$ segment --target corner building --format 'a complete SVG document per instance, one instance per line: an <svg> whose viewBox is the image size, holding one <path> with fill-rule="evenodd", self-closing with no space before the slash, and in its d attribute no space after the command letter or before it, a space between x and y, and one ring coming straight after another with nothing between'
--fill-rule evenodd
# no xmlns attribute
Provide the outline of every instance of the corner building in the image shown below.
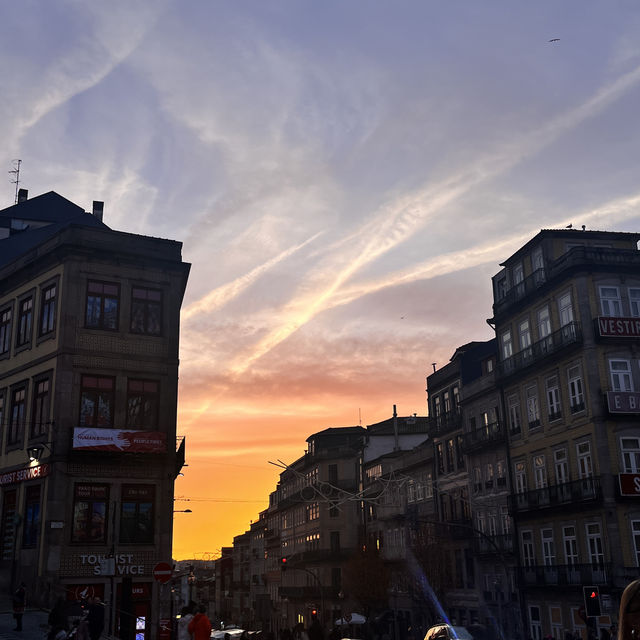
<svg viewBox="0 0 640 640"><path fill-rule="evenodd" d="M547 635L562 639L566 631L577 632L587 639L616 620L621 589L638 575L640 562L640 450L639 409L640 367L640 253L637 248L640 234L568 230L543 230L503 263L503 268L493 279L493 319L498 345L497 382L502 392L508 434L512 484L511 509L520 559L519 585L524 595L524 611L531 639L538 640ZM583 586L599 587L602 616L589 618L584 611Z"/></svg>
<svg viewBox="0 0 640 640"><path fill-rule="evenodd" d="M174 480L184 461L184 442L176 439L179 315L189 271L178 242L115 231L102 222L102 203L96 202L91 214L52 191L30 200L22 189L17 204L0 212L0 580L6 593L21 581L26 582L31 605L50 606L58 596L77 601L94 595L106 602L105 633L119 634L119 608L129 606L137 619L137 637L157 638L161 619L170 618L168 591L152 578L155 564L171 561Z"/></svg>

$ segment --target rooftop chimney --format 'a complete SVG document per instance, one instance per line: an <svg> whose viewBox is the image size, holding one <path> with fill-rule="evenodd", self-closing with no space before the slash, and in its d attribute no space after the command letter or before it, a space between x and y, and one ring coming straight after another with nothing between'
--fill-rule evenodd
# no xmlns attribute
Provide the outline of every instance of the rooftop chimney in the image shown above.
<svg viewBox="0 0 640 640"><path fill-rule="evenodd" d="M103 218L104 201L93 201L93 209L92 213L98 220L102 222Z"/></svg>
<svg viewBox="0 0 640 640"><path fill-rule="evenodd" d="M28 198L28 190L21 187L18 191L18 198L17 202L20 203L26 201Z"/></svg>

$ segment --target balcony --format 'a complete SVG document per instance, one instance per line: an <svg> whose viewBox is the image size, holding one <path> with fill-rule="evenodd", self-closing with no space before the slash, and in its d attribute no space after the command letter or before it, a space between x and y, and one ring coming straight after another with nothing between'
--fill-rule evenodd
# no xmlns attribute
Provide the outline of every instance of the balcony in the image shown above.
<svg viewBox="0 0 640 640"><path fill-rule="evenodd" d="M474 552L479 555L485 555L483 556L494 555L501 556L513 553L514 548L513 541L513 536L510 534L504 534L502 535L495 535L491 536L487 535L475 535L473 540Z"/></svg>
<svg viewBox="0 0 640 640"><path fill-rule="evenodd" d="M521 584L527 587L569 586L594 585L609 585L613 576L611 563L595 563L591 564L581 564L559 565L554 564L544 565L525 566L520 568Z"/></svg>
<svg viewBox="0 0 640 640"><path fill-rule="evenodd" d="M473 451L477 451L493 444L504 442L506 437L504 426L498 422L494 422L474 430L463 435L463 453L467 454Z"/></svg>
<svg viewBox="0 0 640 640"><path fill-rule="evenodd" d="M513 510L520 513L530 511L569 505L573 505L577 508L582 508L585 502L597 502L602 500L602 490L599 476L593 476L575 481L546 487L521 493L517 493L511 496Z"/></svg>
<svg viewBox="0 0 640 640"><path fill-rule="evenodd" d="M461 428L462 424L462 419L460 411L452 411L446 412L437 417L428 417L428 425L429 435L432 437L437 436L441 436Z"/></svg>
<svg viewBox="0 0 640 640"><path fill-rule="evenodd" d="M529 276L506 291L503 296L494 303L494 315L504 312L508 308L542 286L547 280L545 269L538 269Z"/></svg>
<svg viewBox="0 0 640 640"><path fill-rule="evenodd" d="M497 371L500 378L505 378L514 375L552 355L557 353L572 345L581 344L583 339L580 323L576 322L571 322L540 340L510 357L498 363Z"/></svg>

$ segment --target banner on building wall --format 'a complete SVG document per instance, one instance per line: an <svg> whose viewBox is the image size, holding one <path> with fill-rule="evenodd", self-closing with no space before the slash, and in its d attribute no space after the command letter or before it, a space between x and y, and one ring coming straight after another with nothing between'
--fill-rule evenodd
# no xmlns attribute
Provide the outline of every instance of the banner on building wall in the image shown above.
<svg viewBox="0 0 640 640"><path fill-rule="evenodd" d="M73 445L73 450L96 451L106 451L136 453L165 453L167 449L166 433L151 431L131 431L115 429L74 428Z"/></svg>

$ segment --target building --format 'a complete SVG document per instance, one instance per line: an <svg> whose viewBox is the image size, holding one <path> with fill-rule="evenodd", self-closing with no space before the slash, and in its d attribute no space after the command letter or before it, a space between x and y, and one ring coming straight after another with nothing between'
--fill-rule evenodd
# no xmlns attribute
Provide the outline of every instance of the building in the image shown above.
<svg viewBox="0 0 640 640"><path fill-rule="evenodd" d="M595 633L615 620L621 589L638 574L640 562L640 491L637 487L640 469L639 396L640 318L640 234L565 229L541 231L502 264L502 269L493 279L493 324L498 342L497 383L501 389L508 426L513 491L511 507L519 551L520 587L524 595L528 637L538 640L549 634L561 639L565 632ZM601 596L601 616L586 616L583 587L595 588Z"/></svg>
<svg viewBox="0 0 640 640"><path fill-rule="evenodd" d="M92 214L52 191L31 199L21 189L18 203L0 212L0 556L2 588L7 591L19 581L26 582L32 604L49 607L58 595L74 600L96 595L106 602L106 632L117 632L120 621L117 612L124 609L138 618L138 633L147 639L157 638L159 620L170 617L169 588L153 578L154 567L161 561L171 563L174 480L184 461L184 442L176 439L179 315L189 272L178 242L111 230L102 220L103 203L95 202Z"/></svg>

